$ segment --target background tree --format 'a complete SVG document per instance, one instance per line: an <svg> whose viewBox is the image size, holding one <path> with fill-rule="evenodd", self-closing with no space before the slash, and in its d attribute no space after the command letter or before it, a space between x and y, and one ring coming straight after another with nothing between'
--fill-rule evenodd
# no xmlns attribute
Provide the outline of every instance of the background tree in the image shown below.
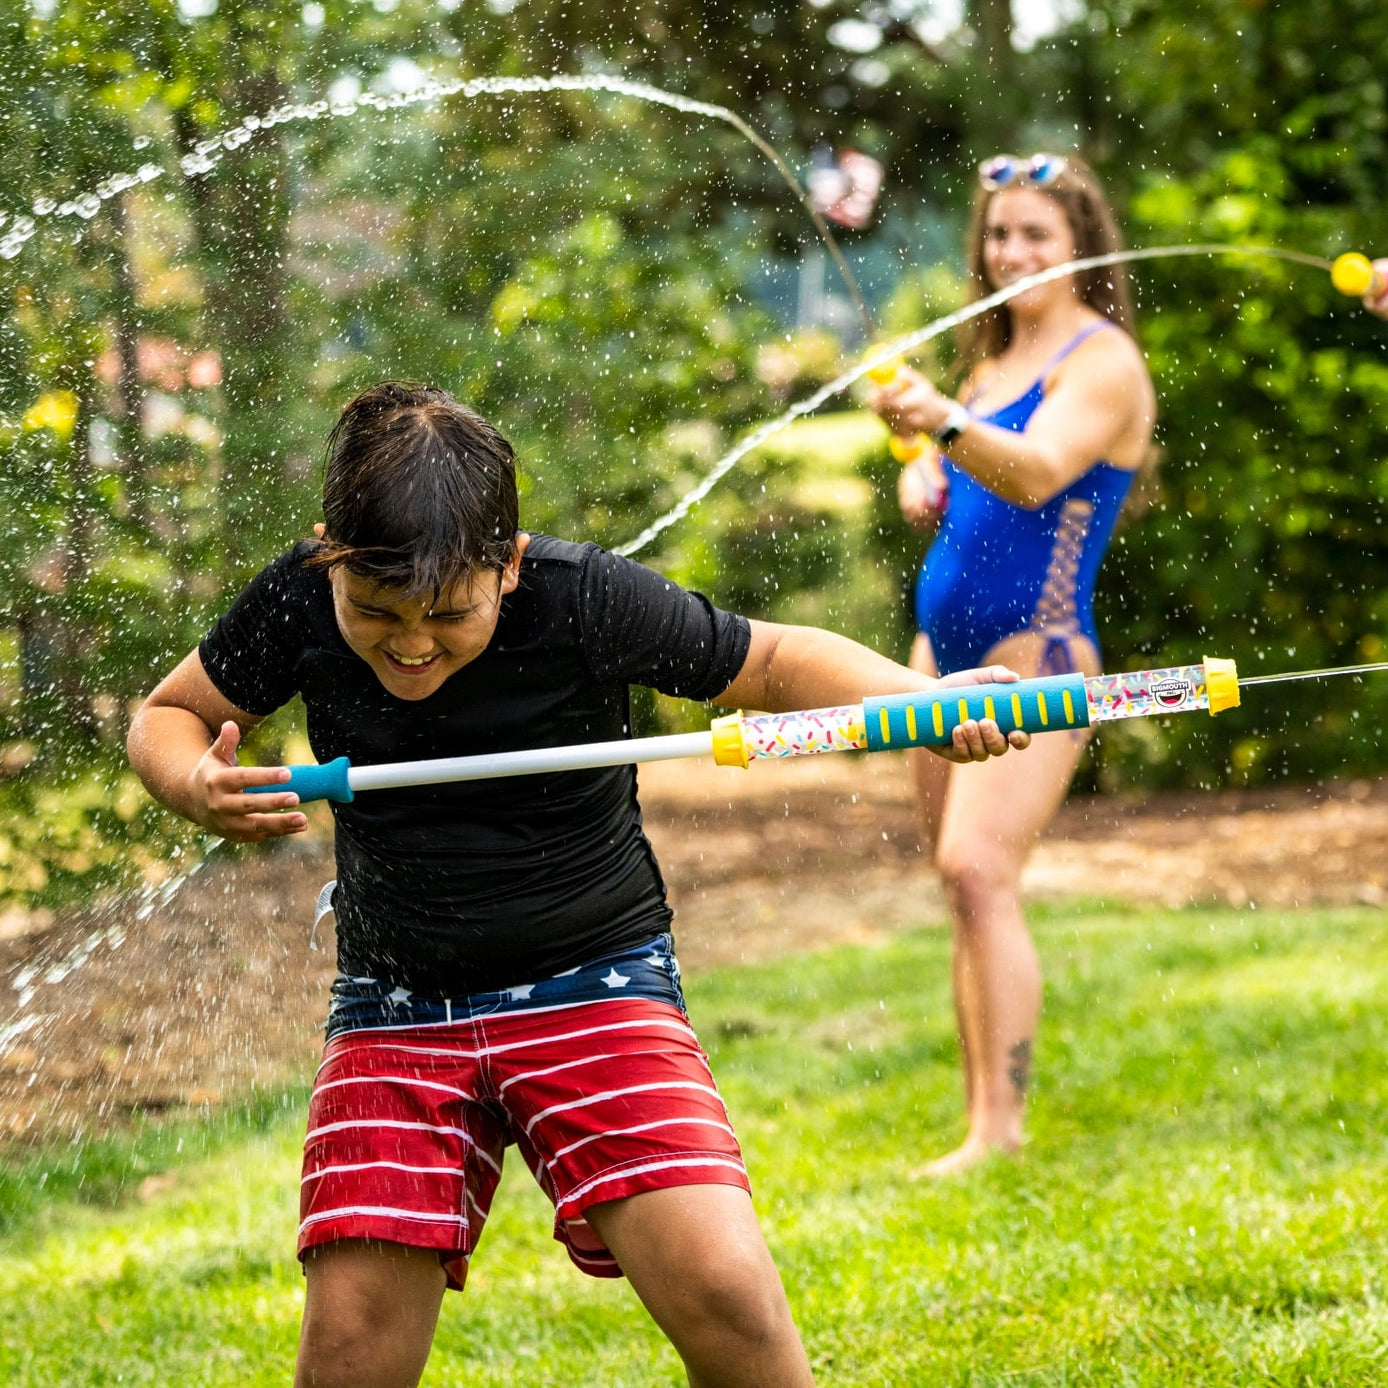
<svg viewBox="0 0 1388 1388"><path fill-rule="evenodd" d="M685 490L738 434L838 368L837 346L821 334L790 341L767 283L789 284L810 240L808 223L767 163L730 128L612 96L574 94L390 104L431 75L614 72L737 109L804 170L815 145L854 146L882 158L889 175L877 228L843 238L882 321L904 329L959 302L959 235L978 158L1002 149L1080 149L1100 166L1135 244L1249 240L1321 253L1384 245L1386 36L1374 3L1092 0L1047 35L1023 31L1005 0L973 0L953 28L927 0L848 0L750 7L712 0L576 7L563 0L362 6L350 0L221 0L196 18L171 0L128 6L0 0L0 120L11 190L0 208L0 425L8 455L0 477L0 779L41 748L49 760L0 788L25 809L54 774L114 783L124 706L194 641L231 590L315 520L319 447L335 411L353 390L387 373L442 381L499 421L520 447L527 523L562 533L624 541ZM1126 526L1105 577L1103 625L1110 668L1229 652L1248 670L1379 658L1386 638L1388 334L1310 272L1262 260L1157 261L1136 272L1142 330L1160 397L1162 466L1151 508ZM900 653L910 631L899 589L920 555L890 506L892 467L882 451L863 458L872 506L827 499L818 464L781 452L750 460L649 558L756 614L829 620ZM1259 699L1257 714L1104 738L1092 775L1102 785L1192 784L1382 770L1388 684L1293 687ZM214 144L240 126L239 148Z"/></svg>

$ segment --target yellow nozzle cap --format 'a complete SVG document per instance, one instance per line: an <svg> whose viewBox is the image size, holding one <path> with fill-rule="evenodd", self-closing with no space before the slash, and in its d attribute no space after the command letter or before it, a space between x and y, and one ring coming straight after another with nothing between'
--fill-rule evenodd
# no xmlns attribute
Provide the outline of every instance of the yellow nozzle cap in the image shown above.
<svg viewBox="0 0 1388 1388"><path fill-rule="evenodd" d="M1331 279L1336 290L1345 295L1353 297L1362 297L1371 291L1376 278L1374 268L1366 256L1357 252L1347 252L1336 258L1331 269Z"/></svg>
<svg viewBox="0 0 1388 1388"><path fill-rule="evenodd" d="M907 436L892 434L888 442L889 450L893 458L903 466L912 463L922 456L925 450L924 440L918 435Z"/></svg>
<svg viewBox="0 0 1388 1388"><path fill-rule="evenodd" d="M738 712L715 719L711 725L714 759L717 765L747 768L749 764L749 756L742 725L742 713Z"/></svg>
<svg viewBox="0 0 1388 1388"><path fill-rule="evenodd" d="M870 380L879 385L889 384L896 376L902 364L901 358L894 357L869 369L866 374Z"/></svg>
<svg viewBox="0 0 1388 1388"><path fill-rule="evenodd" d="M1241 699L1235 662L1231 659L1207 657L1203 661L1207 693L1209 697L1209 710L1212 716L1226 709L1239 706Z"/></svg>

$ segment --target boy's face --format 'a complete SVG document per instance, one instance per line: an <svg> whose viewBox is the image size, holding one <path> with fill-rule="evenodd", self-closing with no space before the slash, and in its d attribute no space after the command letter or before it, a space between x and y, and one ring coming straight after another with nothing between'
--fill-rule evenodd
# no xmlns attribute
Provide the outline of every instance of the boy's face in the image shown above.
<svg viewBox="0 0 1388 1388"><path fill-rule="evenodd" d="M529 542L529 535L519 534L513 556L502 574L483 569L445 589L432 604L427 594L407 599L339 566L330 575L336 620L344 640L371 668L388 692L401 700L421 700L435 693L450 676L477 657L489 644L499 618L502 597L517 587L521 557Z"/></svg>

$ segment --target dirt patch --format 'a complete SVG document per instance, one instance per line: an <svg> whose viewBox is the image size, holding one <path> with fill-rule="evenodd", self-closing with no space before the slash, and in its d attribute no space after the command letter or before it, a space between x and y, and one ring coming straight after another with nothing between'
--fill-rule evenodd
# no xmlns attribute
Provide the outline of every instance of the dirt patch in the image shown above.
<svg viewBox="0 0 1388 1388"><path fill-rule="evenodd" d="M146 900L124 900L53 919L4 919L8 938L0 931L0 1148L102 1130L134 1112L214 1105L312 1072L334 964L330 926L309 945L316 892L332 872L329 830L321 817L309 837L276 848L214 853L197 871ZM667 876L687 971L842 942L875 940L905 926L947 922L942 893L920 849L904 768L894 756L771 763L740 774L693 762L647 767L640 775L648 829ZM1388 905L1388 780L1299 789L1124 800L1082 797L1068 803L1029 867L1023 886L1031 901L1085 899L1148 905Z"/></svg>

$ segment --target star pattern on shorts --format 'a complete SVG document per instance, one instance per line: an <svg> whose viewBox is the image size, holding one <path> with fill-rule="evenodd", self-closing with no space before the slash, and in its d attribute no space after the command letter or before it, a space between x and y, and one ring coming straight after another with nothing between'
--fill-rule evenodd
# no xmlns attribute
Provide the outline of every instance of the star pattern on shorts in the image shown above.
<svg viewBox="0 0 1388 1388"><path fill-rule="evenodd" d="M610 989L616 989L624 987L630 982L630 978L619 974L613 966L609 972L601 981Z"/></svg>
<svg viewBox="0 0 1388 1388"><path fill-rule="evenodd" d="M409 1001L411 993L402 987L396 986L388 996L387 1000L392 1003L397 1005L401 1005Z"/></svg>
<svg viewBox="0 0 1388 1388"><path fill-rule="evenodd" d="M534 990L534 985L522 985L509 988L507 991L509 999L514 1002L528 1000L531 996Z"/></svg>

